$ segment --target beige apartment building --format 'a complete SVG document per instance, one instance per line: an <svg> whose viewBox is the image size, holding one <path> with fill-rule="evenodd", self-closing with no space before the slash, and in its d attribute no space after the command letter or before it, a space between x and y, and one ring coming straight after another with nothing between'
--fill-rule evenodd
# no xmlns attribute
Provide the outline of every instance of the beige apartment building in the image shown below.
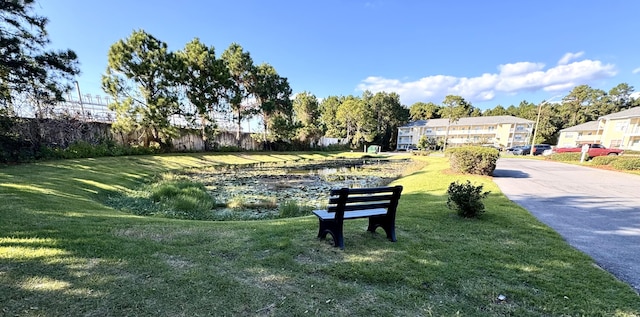
<svg viewBox="0 0 640 317"><path fill-rule="evenodd" d="M534 122L529 120L512 116L490 116L486 117L468 117L462 118L450 125L448 139L449 146L474 144L481 145L490 145L503 148L519 145L525 145L530 143L531 135ZM444 140L448 123L448 119L431 119L427 120L418 120L398 128L397 150L407 150L412 146L416 146L421 137L424 136L439 141Z"/></svg>
<svg viewBox="0 0 640 317"><path fill-rule="evenodd" d="M635 107L626 110L600 117L598 120L567 128L560 131L558 142L559 147L575 146L586 143L598 143L610 148L619 148L627 150L640 150L640 107Z"/></svg>
<svg viewBox="0 0 640 317"><path fill-rule="evenodd" d="M558 139L557 147L571 147L587 143L600 143L601 133L602 135L603 128L600 121L591 121L582 124L560 130L560 133Z"/></svg>

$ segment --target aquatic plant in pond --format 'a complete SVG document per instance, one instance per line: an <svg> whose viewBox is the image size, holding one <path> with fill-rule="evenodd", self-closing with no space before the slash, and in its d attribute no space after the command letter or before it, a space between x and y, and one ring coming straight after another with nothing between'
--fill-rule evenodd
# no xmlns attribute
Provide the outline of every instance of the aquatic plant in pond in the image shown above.
<svg viewBox="0 0 640 317"><path fill-rule="evenodd" d="M369 160L351 160L313 161L277 163L265 163L250 165L239 165L190 169L166 177L201 184L216 203L215 207L204 213L198 212L197 217L186 217L180 213L181 218L209 220L245 220L300 216L309 214L312 209L323 208L326 204L330 188L346 188L382 186L399 177L415 162L408 160ZM173 211L158 211L149 213L147 209L146 214L171 217Z"/></svg>

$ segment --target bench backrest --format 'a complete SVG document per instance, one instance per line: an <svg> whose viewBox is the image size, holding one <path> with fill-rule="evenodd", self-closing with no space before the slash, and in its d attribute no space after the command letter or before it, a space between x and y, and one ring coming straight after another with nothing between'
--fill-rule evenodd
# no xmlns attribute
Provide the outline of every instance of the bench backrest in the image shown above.
<svg viewBox="0 0 640 317"><path fill-rule="evenodd" d="M327 211L336 213L336 220L341 220L344 216L345 212L362 210L377 209L383 208L387 210L387 214L395 217L397 206L403 187L399 185L391 187L361 188L344 188L331 190Z"/></svg>

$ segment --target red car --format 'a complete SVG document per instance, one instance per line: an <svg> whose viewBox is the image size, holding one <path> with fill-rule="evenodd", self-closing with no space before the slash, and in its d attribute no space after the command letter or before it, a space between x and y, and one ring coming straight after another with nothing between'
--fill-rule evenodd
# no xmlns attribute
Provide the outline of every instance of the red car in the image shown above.
<svg viewBox="0 0 640 317"><path fill-rule="evenodd" d="M600 144L587 144L589 147L588 151L588 155L590 158L593 157L609 155L619 155L623 154L624 150L607 148ZM574 152L581 153L583 144L575 147L556 148L554 151L556 153L567 153Z"/></svg>

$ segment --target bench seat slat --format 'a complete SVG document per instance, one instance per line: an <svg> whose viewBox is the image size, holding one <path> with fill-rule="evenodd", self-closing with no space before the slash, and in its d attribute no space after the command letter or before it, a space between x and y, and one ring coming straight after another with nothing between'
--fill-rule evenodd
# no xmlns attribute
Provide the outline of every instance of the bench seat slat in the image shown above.
<svg viewBox="0 0 640 317"><path fill-rule="evenodd" d="M379 215L383 215L387 213L387 210L384 208L377 208L375 209L369 209L350 211L349 213L345 213L344 218L347 219L364 218ZM331 219L335 219L335 212L330 212L326 210L314 210L313 213L320 218L324 220Z"/></svg>
<svg viewBox="0 0 640 317"><path fill-rule="evenodd" d="M352 195L372 194L381 193L392 193L394 189L392 188L394 187L377 187L375 188L350 188L349 190L349 194ZM340 193L340 189L333 189L330 191L331 195L339 195Z"/></svg>
<svg viewBox="0 0 640 317"><path fill-rule="evenodd" d="M347 199L347 203L365 202L374 201L390 201L394 198L392 194L387 194L389 195L378 195L356 196L352 196L350 195ZM329 200L329 204L334 204L338 203L339 197L339 196L335 197L331 197Z"/></svg>

